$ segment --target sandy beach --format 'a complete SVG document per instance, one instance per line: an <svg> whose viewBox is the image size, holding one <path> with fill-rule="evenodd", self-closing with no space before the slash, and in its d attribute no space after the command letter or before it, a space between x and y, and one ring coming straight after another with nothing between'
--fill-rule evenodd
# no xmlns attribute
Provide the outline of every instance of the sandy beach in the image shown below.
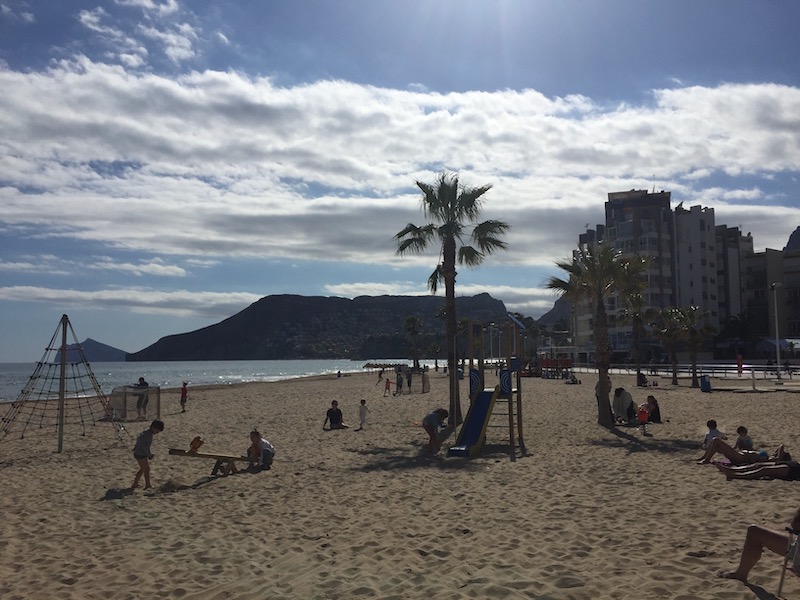
<svg viewBox="0 0 800 600"><path fill-rule="evenodd" d="M664 423L650 425L647 437L635 428L604 429L596 425L595 376L582 374L583 385L565 385L561 380L523 379L525 455L512 463L507 453L508 429L490 428L485 451L475 459L427 456L421 420L431 409L447 405L447 376L432 372L430 393L422 394L417 380L410 395L384 397L375 373L221 387L189 388L188 412L181 414L178 389L161 391L164 428L153 443L152 490L128 490L137 467L131 453L133 439L125 434L120 441L110 424L92 428L86 437L65 439L65 451L56 455L56 435L5 438L0 444L0 597L5 600L70 598L91 599L184 598L188 599L505 598L567 599L626 598L724 599L771 598L777 590L782 559L767 553L751 573L749 586L714 576L737 562L748 523L784 528L798 505L800 483L780 481L728 481L711 465L695 465L707 419L714 418L733 439L737 425L747 425L757 447L771 450L783 442L789 451L800 455L800 388L759 382L760 391L751 391L749 381L714 381L712 394L690 388L687 379L674 389L664 377L651 391L635 387L633 377L613 376L613 385L627 387L639 403L652 391L659 400ZM213 460L168 455L169 448L187 449L194 435L204 438L203 451L239 455L246 449L250 429L257 426L278 451L270 471L210 477ZM335 398L350 425L358 425L358 403L364 397L370 412L365 430L322 431L325 412ZM788 575L783 596L800 598L800 579ZM134 437L149 424L143 421L126 425Z"/></svg>

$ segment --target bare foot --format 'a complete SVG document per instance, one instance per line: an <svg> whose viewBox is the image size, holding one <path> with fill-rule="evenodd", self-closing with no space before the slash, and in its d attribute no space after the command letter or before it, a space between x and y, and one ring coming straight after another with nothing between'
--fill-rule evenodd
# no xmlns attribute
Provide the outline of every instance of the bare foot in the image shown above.
<svg viewBox="0 0 800 600"><path fill-rule="evenodd" d="M143 489L145 490L150 489L154 486L150 485L146 485Z"/></svg>
<svg viewBox="0 0 800 600"><path fill-rule="evenodd" d="M717 574L718 577L722 578L739 580L746 584L747 582L746 577L742 577L738 575L736 571L719 571Z"/></svg>

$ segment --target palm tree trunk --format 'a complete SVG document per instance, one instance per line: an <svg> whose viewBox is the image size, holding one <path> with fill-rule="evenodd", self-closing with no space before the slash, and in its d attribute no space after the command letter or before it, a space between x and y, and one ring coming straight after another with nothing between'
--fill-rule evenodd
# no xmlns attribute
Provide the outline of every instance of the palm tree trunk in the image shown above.
<svg viewBox="0 0 800 600"><path fill-rule="evenodd" d="M698 378L697 373L697 351L691 351L690 355L692 374L692 378L691 387L694 388L700 387Z"/></svg>
<svg viewBox="0 0 800 600"><path fill-rule="evenodd" d="M610 363L610 346L608 338L608 328L607 317L604 305L602 301L596 301L595 316L596 365L598 370L597 402L598 408L598 424L605 427L613 426L613 418L609 398L611 388L609 375Z"/></svg>
<svg viewBox="0 0 800 600"><path fill-rule="evenodd" d="M677 365L677 354L673 348L670 352L672 367L672 385L678 386Z"/></svg>
<svg viewBox="0 0 800 600"><path fill-rule="evenodd" d="M450 426L455 427L463 422L459 393L459 382L457 376L458 361L457 350L457 321L455 295L455 282L456 278L455 261L455 239L445 241L443 248L443 255L442 272L445 283L445 308L446 312L445 319L446 324L448 365L450 375L449 380L450 384L449 395L450 404L448 422Z"/></svg>

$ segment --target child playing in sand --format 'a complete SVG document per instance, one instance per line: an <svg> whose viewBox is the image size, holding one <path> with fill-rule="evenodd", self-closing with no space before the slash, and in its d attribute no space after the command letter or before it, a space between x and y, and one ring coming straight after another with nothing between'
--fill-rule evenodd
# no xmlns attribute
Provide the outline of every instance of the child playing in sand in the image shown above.
<svg viewBox="0 0 800 600"><path fill-rule="evenodd" d="M188 396L188 392L187 388L188 382L184 381L181 390L180 402L181 408L181 412L186 412L185 407L187 400Z"/></svg>
<svg viewBox="0 0 800 600"><path fill-rule="evenodd" d="M708 449L714 439L718 438L723 439L727 439L727 436L722 432L717 429L717 424L714 419L707 421L708 430L705 435L703 442L703 449Z"/></svg>
<svg viewBox="0 0 800 600"><path fill-rule="evenodd" d="M359 409L359 427L354 431L359 431L363 429L366 422L367 414L369 410L366 405L366 400L361 398Z"/></svg>
<svg viewBox="0 0 800 600"><path fill-rule="evenodd" d="M385 380L384 393L384 397L386 397L391 391L391 387L392 383L391 379L387 376Z"/></svg>
<svg viewBox="0 0 800 600"><path fill-rule="evenodd" d="M263 470L270 470L275 454L275 449L273 445L261 435L259 431L254 429L250 434L251 445L248 450L249 464L251 468L256 466Z"/></svg>
<svg viewBox="0 0 800 600"><path fill-rule="evenodd" d="M145 485L144 489L151 489L149 460L154 456L151 452L151 446L154 435L164 430L164 423L159 420L153 420L149 428L140 433L137 439L133 452L134 457L139 465L139 469L136 474L131 488L134 489L138 487L140 478L144 475Z"/></svg>
<svg viewBox="0 0 800 600"><path fill-rule="evenodd" d="M741 450L753 450L753 443L752 439L748 434L747 428L743 426L739 426L736 431L738 435L734 445L734 449Z"/></svg>
<svg viewBox="0 0 800 600"><path fill-rule="evenodd" d="M449 414L447 410L443 408L438 408L430 413L424 418L422 423L423 427L429 436L428 448L431 454L437 454L442 446L439 437L439 433Z"/></svg>

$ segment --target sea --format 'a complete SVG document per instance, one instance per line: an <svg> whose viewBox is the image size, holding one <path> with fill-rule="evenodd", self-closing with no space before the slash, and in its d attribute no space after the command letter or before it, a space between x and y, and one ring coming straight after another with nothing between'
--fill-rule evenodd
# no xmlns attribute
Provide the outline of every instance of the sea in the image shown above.
<svg viewBox="0 0 800 600"><path fill-rule="evenodd" d="M141 376L152 386L167 388L180 388L183 381L187 381L190 387L194 385L229 385L251 382L266 382L321 375L366 372L365 364L403 364L407 361L395 359L373 359L358 361L347 359L331 360L285 360L239 361L96 362L89 365L104 393L109 394L115 387L135 384ZM0 363L0 402L13 402L19 397L36 369L37 363ZM423 360L422 365L429 364Z"/></svg>

